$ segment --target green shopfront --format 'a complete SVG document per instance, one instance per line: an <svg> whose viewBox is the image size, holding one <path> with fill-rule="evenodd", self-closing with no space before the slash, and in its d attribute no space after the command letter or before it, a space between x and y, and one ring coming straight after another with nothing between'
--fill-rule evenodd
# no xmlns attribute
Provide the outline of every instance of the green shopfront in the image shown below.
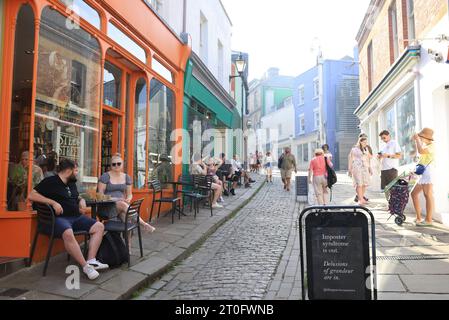
<svg viewBox="0 0 449 320"><path fill-rule="evenodd" d="M188 165L191 161L193 154L197 153L201 153L202 157L212 156L218 157L220 153L224 152L229 160L240 149L242 138L240 132L235 132L231 129L241 129L241 118L236 106L236 102L222 87L197 56L193 53L187 65L185 76L184 109L184 128L189 136L184 138L183 153L184 173L188 173Z"/></svg>

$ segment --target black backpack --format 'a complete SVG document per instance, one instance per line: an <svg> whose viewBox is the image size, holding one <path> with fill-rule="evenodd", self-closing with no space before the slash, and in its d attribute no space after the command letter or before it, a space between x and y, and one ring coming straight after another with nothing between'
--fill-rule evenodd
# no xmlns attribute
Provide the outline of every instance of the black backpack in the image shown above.
<svg viewBox="0 0 449 320"><path fill-rule="evenodd" d="M125 244L118 232L107 232L103 237L102 242L98 251L97 255L97 259L101 262L109 265L111 269L120 267L124 262L128 262L128 255Z"/></svg>
<svg viewBox="0 0 449 320"><path fill-rule="evenodd" d="M281 156L278 160L278 168L281 169L282 169L283 159L284 161L284 157L282 154Z"/></svg>
<svg viewBox="0 0 449 320"><path fill-rule="evenodd" d="M337 176L335 170L329 166L327 157L326 159L325 157L325 161L327 172L327 178L328 188L331 189L337 182Z"/></svg>

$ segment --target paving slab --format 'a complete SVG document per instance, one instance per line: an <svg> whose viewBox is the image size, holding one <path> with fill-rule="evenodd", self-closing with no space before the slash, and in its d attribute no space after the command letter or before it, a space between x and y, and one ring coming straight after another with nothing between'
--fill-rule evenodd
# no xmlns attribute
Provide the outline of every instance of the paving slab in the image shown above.
<svg viewBox="0 0 449 320"><path fill-rule="evenodd" d="M430 260L408 261L402 261L406 268L416 275L449 275L449 258L444 260Z"/></svg>
<svg viewBox="0 0 449 320"><path fill-rule="evenodd" d="M416 293L444 293L449 294L449 275L400 275L402 280L409 292Z"/></svg>
<svg viewBox="0 0 449 320"><path fill-rule="evenodd" d="M398 275L379 275L377 278L378 291L383 292L406 292L406 290L400 279Z"/></svg>
<svg viewBox="0 0 449 320"><path fill-rule="evenodd" d="M116 293L122 294L126 294L135 289L140 283L146 279L146 275L137 272L131 271L123 271L113 278L100 286L101 289L111 292Z"/></svg>

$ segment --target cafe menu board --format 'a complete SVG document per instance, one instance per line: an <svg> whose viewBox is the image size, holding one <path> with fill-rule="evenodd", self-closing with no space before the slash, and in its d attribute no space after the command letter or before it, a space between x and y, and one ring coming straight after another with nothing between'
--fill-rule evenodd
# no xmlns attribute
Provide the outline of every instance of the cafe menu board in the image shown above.
<svg viewBox="0 0 449 320"><path fill-rule="evenodd" d="M314 300L371 300L371 291L366 285L369 281L370 260L369 249L368 221L364 213L359 213L323 212L311 214L306 218L307 274L307 282L309 299Z"/></svg>

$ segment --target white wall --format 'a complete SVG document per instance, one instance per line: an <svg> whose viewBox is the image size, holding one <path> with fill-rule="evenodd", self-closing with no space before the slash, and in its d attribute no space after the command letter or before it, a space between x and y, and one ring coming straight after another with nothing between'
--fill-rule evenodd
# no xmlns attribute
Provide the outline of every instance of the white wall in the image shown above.
<svg viewBox="0 0 449 320"><path fill-rule="evenodd" d="M200 50L200 30L201 12L208 21L208 57L206 65L228 93L229 91L229 77L231 70L231 48L232 26L219 0L187 0L187 15L186 32L191 35L192 45L192 50L201 57ZM163 4L161 15L175 31L179 35L183 30L183 0L162 0ZM223 55L222 68L223 70L221 80L218 76L219 64L219 59L218 40L223 46Z"/></svg>
<svg viewBox="0 0 449 320"><path fill-rule="evenodd" d="M293 104L290 105L281 109L271 113L261 118L262 124L262 130L270 129L272 130L270 136L271 143L284 140L287 140L287 141L280 143L277 145L273 145L271 152L277 157L277 150L279 147L283 147L287 145L291 145L292 141L288 140L290 137L294 137L295 133L295 114ZM281 134L278 134L278 128L280 124L282 126L282 130Z"/></svg>
<svg viewBox="0 0 449 320"><path fill-rule="evenodd" d="M449 226L449 172L448 168L449 158L449 90L446 90L444 86L449 85L449 64L445 64L448 52L448 42L428 41L423 41L422 46L422 57L419 72L421 106L420 110L421 115L422 127L429 127L435 130L436 156L435 164L437 173L434 188L436 206L436 210L435 218ZM446 16L425 38L432 38L442 34L449 35L449 18ZM431 59L428 53L428 48L442 53L445 61L442 63L438 63Z"/></svg>

